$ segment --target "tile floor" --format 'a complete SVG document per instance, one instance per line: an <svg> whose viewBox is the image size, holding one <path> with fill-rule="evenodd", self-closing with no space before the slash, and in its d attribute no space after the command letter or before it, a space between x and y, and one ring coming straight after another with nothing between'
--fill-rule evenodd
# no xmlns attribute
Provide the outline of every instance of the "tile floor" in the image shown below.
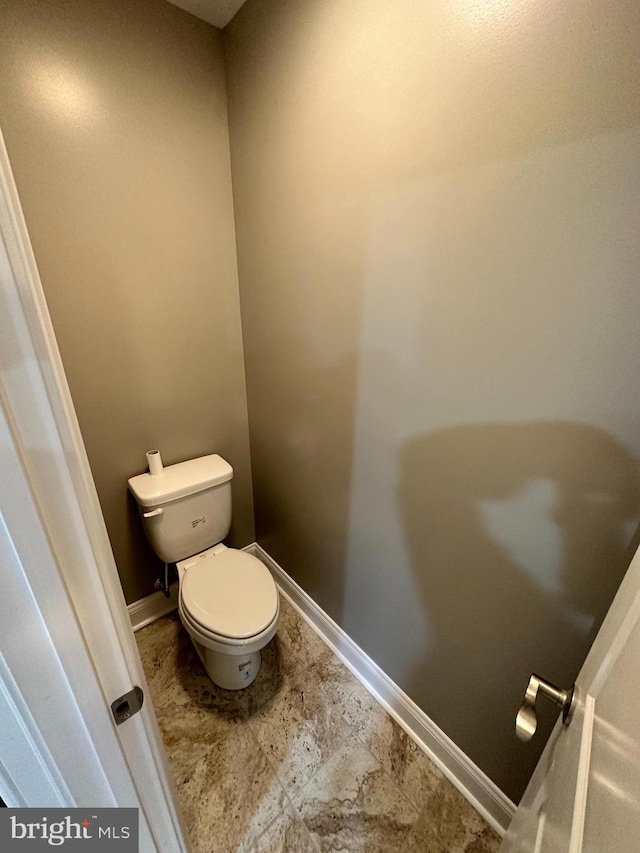
<svg viewBox="0 0 640 853"><path fill-rule="evenodd" d="M500 839L486 823L367 692L287 602L281 598L281 624L277 636L263 651L263 664L255 682L243 691L231 692L217 688L210 682L176 613L163 618L138 632L136 636L194 853L326 853L330 851L426 853L494 853Z"/></svg>

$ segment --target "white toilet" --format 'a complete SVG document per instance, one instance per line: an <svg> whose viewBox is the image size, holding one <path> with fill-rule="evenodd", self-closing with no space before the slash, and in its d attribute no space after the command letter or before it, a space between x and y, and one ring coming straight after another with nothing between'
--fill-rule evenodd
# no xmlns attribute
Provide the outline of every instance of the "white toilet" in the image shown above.
<svg viewBox="0 0 640 853"><path fill-rule="evenodd" d="M162 468L158 474L144 473L128 480L129 487L137 501L147 537L158 557L167 563L177 562L179 584L179 615L211 680L220 687L231 690L241 689L252 683L260 670L261 650L277 632L280 612L278 591L270 572L258 559L244 552L224 546L221 542L228 534L231 522L231 491L232 467L218 455L210 455Z"/></svg>

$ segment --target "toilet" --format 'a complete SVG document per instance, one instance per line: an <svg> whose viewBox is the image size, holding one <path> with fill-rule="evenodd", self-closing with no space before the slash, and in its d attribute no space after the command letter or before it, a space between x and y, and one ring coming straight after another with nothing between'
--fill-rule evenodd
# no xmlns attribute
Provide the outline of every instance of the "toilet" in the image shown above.
<svg viewBox="0 0 640 853"><path fill-rule="evenodd" d="M157 556L166 563L176 562L179 585L178 608L180 617L210 678L216 685L229 690L243 689L255 680L261 664L261 649L276 635L280 613L278 592L271 574L264 564L251 554L222 545L231 525L231 481L234 473L231 465L218 455L213 454L162 468L158 473L146 473L130 478L128 484L137 502L147 537Z"/></svg>

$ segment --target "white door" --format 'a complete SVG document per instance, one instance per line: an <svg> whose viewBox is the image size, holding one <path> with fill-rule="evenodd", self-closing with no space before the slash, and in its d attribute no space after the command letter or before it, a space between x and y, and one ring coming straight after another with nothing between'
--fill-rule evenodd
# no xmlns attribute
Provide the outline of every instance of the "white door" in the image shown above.
<svg viewBox="0 0 640 853"><path fill-rule="evenodd" d="M147 688L107 535L43 295L3 141L0 137L0 587L0 791L8 806L138 807L141 853L185 853L187 847L153 709L148 697L140 712L116 727L109 705L136 685Z"/></svg>
<svg viewBox="0 0 640 853"><path fill-rule="evenodd" d="M558 721L500 849L502 853L555 853L559 851L574 853L635 852L640 848L640 825L640 548L635 556L576 682L575 712L568 726Z"/></svg>

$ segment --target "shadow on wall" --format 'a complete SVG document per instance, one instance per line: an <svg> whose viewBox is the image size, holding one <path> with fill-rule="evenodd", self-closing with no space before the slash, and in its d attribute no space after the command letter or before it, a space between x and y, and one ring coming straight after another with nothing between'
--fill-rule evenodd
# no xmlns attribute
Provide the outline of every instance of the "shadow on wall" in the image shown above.
<svg viewBox="0 0 640 853"><path fill-rule="evenodd" d="M630 525L637 523L640 492L636 459L604 431L584 424L558 421L460 426L429 433L405 443L399 459L398 505L416 583L432 632L430 651L411 677L407 692L460 744L475 745L468 753L479 765L499 767L493 779L501 786L519 784L523 791L538 756L538 748L516 742L513 721L529 675L522 665L565 687L572 683L629 563ZM556 566L550 565L544 550L550 536L559 547ZM556 714L546 713L538 742L548 734ZM547 512L540 513L541 498Z"/></svg>

